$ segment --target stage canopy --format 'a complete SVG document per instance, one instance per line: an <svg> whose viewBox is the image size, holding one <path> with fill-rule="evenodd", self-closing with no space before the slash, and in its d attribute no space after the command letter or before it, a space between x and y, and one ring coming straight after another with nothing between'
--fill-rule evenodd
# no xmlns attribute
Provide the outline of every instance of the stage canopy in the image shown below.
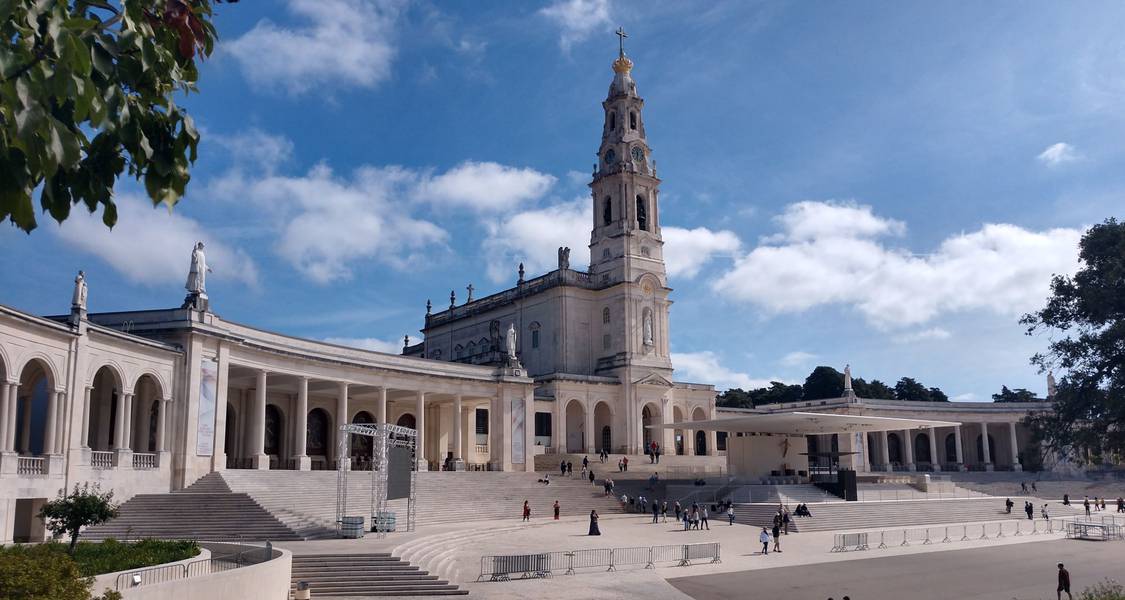
<svg viewBox="0 0 1125 600"><path fill-rule="evenodd" d="M665 425L649 425L650 429L682 429L714 431L809 435L839 433L891 431L959 426L960 422L940 421L923 419L897 418L842 414L801 412L756 413L730 418L672 423Z"/></svg>

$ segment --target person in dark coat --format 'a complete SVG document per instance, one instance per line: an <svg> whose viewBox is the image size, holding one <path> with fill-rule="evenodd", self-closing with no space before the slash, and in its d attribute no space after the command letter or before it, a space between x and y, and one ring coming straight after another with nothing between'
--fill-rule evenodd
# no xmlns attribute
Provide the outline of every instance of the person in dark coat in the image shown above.
<svg viewBox="0 0 1125 600"><path fill-rule="evenodd" d="M567 471L567 464L565 460L560 462L560 474L561 476L565 476Z"/></svg>
<svg viewBox="0 0 1125 600"><path fill-rule="evenodd" d="M553 510L554 520L559 520L560 514L560 505L558 501L556 499L553 506Z"/></svg>
<svg viewBox="0 0 1125 600"><path fill-rule="evenodd" d="M530 516L531 511L530 508L529 503L526 499L523 505L522 516L522 521L530 521Z"/></svg>
<svg viewBox="0 0 1125 600"><path fill-rule="evenodd" d="M590 523L588 535L593 536L601 536L600 530L598 524L598 515L596 510L592 510L590 516Z"/></svg>

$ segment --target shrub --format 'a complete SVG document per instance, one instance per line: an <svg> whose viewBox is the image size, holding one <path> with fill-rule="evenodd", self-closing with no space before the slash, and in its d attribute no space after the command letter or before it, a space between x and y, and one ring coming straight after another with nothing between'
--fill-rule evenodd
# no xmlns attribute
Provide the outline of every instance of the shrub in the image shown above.
<svg viewBox="0 0 1125 600"><path fill-rule="evenodd" d="M1079 595L1079 600L1125 600L1125 587L1115 581L1107 578L1106 580L1095 585L1087 588Z"/></svg>
<svg viewBox="0 0 1125 600"><path fill-rule="evenodd" d="M102 493L97 485L91 486L87 483L80 488L76 483L72 493L68 495L61 489L58 498L46 503L41 509L38 515L55 536L69 536L69 552L73 553L81 528L105 522L117 515L117 506L112 502L113 491Z"/></svg>
<svg viewBox="0 0 1125 600"><path fill-rule="evenodd" d="M44 544L33 546L0 547L0 586L5 598L17 598L29 600L90 600L93 577L82 577L78 566L60 544ZM118 592L108 590L99 600L120 600L121 596Z"/></svg>
<svg viewBox="0 0 1125 600"><path fill-rule="evenodd" d="M73 556L83 576L87 576L146 567L179 561L195 556L199 553L199 546L193 541L145 539L131 543L125 543L110 539L100 543L86 542L79 543L75 549Z"/></svg>

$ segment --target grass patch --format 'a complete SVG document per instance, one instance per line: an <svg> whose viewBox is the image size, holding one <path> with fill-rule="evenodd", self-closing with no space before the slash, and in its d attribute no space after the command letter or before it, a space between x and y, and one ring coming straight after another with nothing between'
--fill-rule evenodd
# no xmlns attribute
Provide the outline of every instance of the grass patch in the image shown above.
<svg viewBox="0 0 1125 600"><path fill-rule="evenodd" d="M110 539L100 543L81 542L76 546L73 558L77 564L82 576L88 576L158 565L187 559L199 554L199 548L195 541L175 541L147 539L129 543ZM66 553L65 544L50 544L57 547L55 551Z"/></svg>

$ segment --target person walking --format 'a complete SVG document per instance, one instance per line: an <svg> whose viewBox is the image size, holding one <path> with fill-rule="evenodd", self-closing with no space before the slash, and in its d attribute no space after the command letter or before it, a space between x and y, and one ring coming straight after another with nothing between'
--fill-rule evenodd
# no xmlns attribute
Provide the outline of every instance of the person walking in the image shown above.
<svg viewBox="0 0 1125 600"><path fill-rule="evenodd" d="M770 537L769 533L765 527L763 527L759 536L759 540L762 545L762 555L768 555Z"/></svg>
<svg viewBox="0 0 1125 600"><path fill-rule="evenodd" d="M655 460L656 464L659 464L661 453L661 449L659 445L657 445L655 451L654 450Z"/></svg>
<svg viewBox="0 0 1125 600"><path fill-rule="evenodd" d="M524 501L522 512L522 521L529 521L530 519L531 510L529 504L527 500Z"/></svg>
<svg viewBox="0 0 1125 600"><path fill-rule="evenodd" d="M1005 501L1006 510L1006 514L1010 514L1014 503L1009 497Z"/></svg>
<svg viewBox="0 0 1125 600"><path fill-rule="evenodd" d="M709 530L709 514L708 509L706 505L701 508L701 527Z"/></svg>
<svg viewBox="0 0 1125 600"><path fill-rule="evenodd" d="M1042 506L1042 510L1041 514L1043 519L1045 520L1049 520L1048 510L1048 506L1046 503Z"/></svg>
<svg viewBox="0 0 1125 600"><path fill-rule="evenodd" d="M652 519L651 524L659 524L659 512L660 504L654 499L651 504Z"/></svg>
<svg viewBox="0 0 1125 600"><path fill-rule="evenodd" d="M668 505L666 501L662 501L661 508L662 523L666 523L667 521Z"/></svg>
<svg viewBox="0 0 1125 600"><path fill-rule="evenodd" d="M1083 503L1086 517L1090 517L1091 515L1090 502L1088 497L1085 497Z"/></svg>
<svg viewBox="0 0 1125 600"><path fill-rule="evenodd" d="M560 476L565 476L567 471L567 464L565 460L564 460L560 462Z"/></svg>
<svg viewBox="0 0 1125 600"><path fill-rule="evenodd" d="M684 510L682 514L683 530L687 532L690 528L690 519L688 511Z"/></svg>
<svg viewBox="0 0 1125 600"><path fill-rule="evenodd" d="M675 516L677 521L679 521L681 516L682 508L678 500L674 502L674 510Z"/></svg>
<svg viewBox="0 0 1125 600"><path fill-rule="evenodd" d="M729 521L729 526L733 526L735 519L735 515L734 510L732 505L728 505L726 513Z"/></svg>
<svg viewBox="0 0 1125 600"><path fill-rule="evenodd" d="M582 460L582 464L583 470L587 469L589 464L588 457L584 456Z"/></svg>
<svg viewBox="0 0 1125 600"><path fill-rule="evenodd" d="M629 457L625 456L622 458L623 470L624 471L628 472L628 458Z"/></svg>
<svg viewBox="0 0 1125 600"><path fill-rule="evenodd" d="M1125 513L1125 498L1119 496L1117 500L1117 513Z"/></svg>
<svg viewBox="0 0 1125 600"><path fill-rule="evenodd" d="M1070 590L1071 585L1069 572L1065 568L1063 563L1058 563L1058 575L1057 600L1061 600L1061 596L1062 592L1066 592L1069 600L1073 600Z"/></svg>
<svg viewBox="0 0 1125 600"><path fill-rule="evenodd" d="M573 463L569 461L566 463L567 473L568 477L573 475Z"/></svg>
<svg viewBox="0 0 1125 600"><path fill-rule="evenodd" d="M1025 511L1029 520L1033 519L1034 510L1034 506L1031 502L1027 502L1025 507Z"/></svg>
<svg viewBox="0 0 1125 600"><path fill-rule="evenodd" d="M1104 512L1106 510L1105 497L1102 497L1100 503L1100 510Z"/></svg>
<svg viewBox="0 0 1125 600"><path fill-rule="evenodd" d="M553 514L554 520L558 521L560 517L560 505L557 499L553 506Z"/></svg>
<svg viewBox="0 0 1125 600"><path fill-rule="evenodd" d="M775 552L781 552L780 545L780 532L781 528L779 524L775 524L772 533L774 541L774 548L773 548Z"/></svg>
<svg viewBox="0 0 1125 600"><path fill-rule="evenodd" d="M1063 500L1062 504L1065 506L1070 506L1069 495L1068 493L1064 493Z"/></svg>
<svg viewBox="0 0 1125 600"><path fill-rule="evenodd" d="M619 459L618 464L619 472L623 472L624 470L624 466L623 459Z"/></svg>
<svg viewBox="0 0 1125 600"><path fill-rule="evenodd" d="M591 510L590 519L590 523L589 528L588 535L593 536L601 536L600 530L598 524L598 515L596 510Z"/></svg>
<svg viewBox="0 0 1125 600"><path fill-rule="evenodd" d="M591 485L595 485L595 476L593 470L591 469L588 474L588 478L591 484Z"/></svg>
<svg viewBox="0 0 1125 600"><path fill-rule="evenodd" d="M783 514L782 522L784 534L788 535L789 526L791 519L790 514L787 507L786 507Z"/></svg>

